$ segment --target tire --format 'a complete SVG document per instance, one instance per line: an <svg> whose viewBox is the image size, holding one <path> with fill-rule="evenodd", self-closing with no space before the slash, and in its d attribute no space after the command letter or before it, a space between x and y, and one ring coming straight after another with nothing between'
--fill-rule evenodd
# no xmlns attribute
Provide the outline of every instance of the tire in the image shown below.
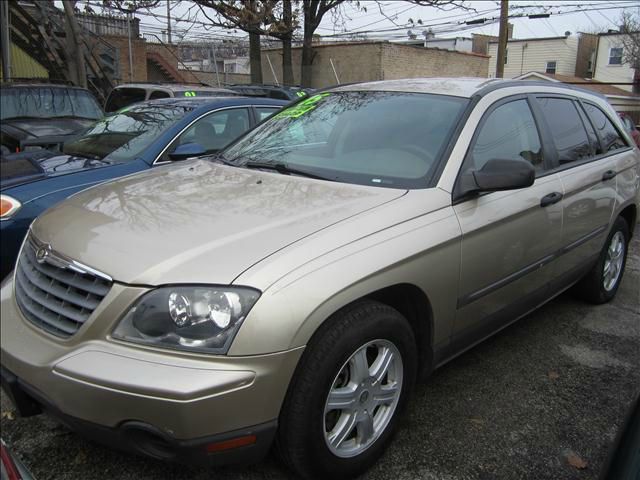
<svg viewBox="0 0 640 480"><path fill-rule="evenodd" d="M630 236L629 227L624 218L618 217L614 223L596 263L592 269L574 288L574 292L584 301L595 304L607 303L614 298L622 280L626 263ZM617 267L618 263L618 259L622 260ZM615 257L611 262L611 255ZM614 256L617 251L619 256ZM608 276L605 271L609 272Z"/></svg>
<svg viewBox="0 0 640 480"><path fill-rule="evenodd" d="M287 466L302 478L335 480L357 476L375 463L387 446L397 426L399 416L406 405L415 381L417 366L417 356L415 339L408 321L394 309L374 301L362 301L345 308L328 319L314 335L301 359L289 388L281 413L276 441L276 451ZM328 404L330 390L335 398L351 404L343 409L332 409ZM372 376L381 364L387 364L386 373L381 376L381 382L374 382ZM375 407L376 403L383 395L388 403ZM393 361L384 363L385 353L392 354ZM396 393L379 389L394 386ZM346 398L337 395L350 391ZM349 433L345 436L334 435L339 432ZM333 446L329 446L329 438L333 439Z"/></svg>

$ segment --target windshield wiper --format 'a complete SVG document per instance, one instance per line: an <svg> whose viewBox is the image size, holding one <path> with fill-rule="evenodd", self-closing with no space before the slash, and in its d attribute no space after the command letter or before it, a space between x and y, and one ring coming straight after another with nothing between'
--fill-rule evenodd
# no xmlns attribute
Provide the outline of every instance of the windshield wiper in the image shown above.
<svg viewBox="0 0 640 480"><path fill-rule="evenodd" d="M287 175L297 175L320 180L335 181L333 179L295 168L290 167L286 164L282 162L268 162L249 161L237 166L253 169L261 169L277 171L279 173Z"/></svg>
<svg viewBox="0 0 640 480"><path fill-rule="evenodd" d="M215 153L208 155L199 158L203 159L205 158L211 161L217 161L224 164L225 165L233 166L237 166L237 165L231 162L221 153Z"/></svg>
<svg viewBox="0 0 640 480"><path fill-rule="evenodd" d="M104 159L98 155L85 152L72 152L64 151L60 153L62 153L71 157L75 157L87 159L92 160L97 160L101 161Z"/></svg>

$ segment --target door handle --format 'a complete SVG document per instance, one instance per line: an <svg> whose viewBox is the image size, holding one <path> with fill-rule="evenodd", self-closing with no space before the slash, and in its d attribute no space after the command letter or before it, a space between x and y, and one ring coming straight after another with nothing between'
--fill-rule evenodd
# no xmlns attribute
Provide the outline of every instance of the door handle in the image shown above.
<svg viewBox="0 0 640 480"><path fill-rule="evenodd" d="M555 192L548 194L541 198L540 205L542 207L546 207L550 205L552 205L559 202L563 198L563 194L558 192Z"/></svg>
<svg viewBox="0 0 640 480"><path fill-rule="evenodd" d="M614 178L617 174L617 172L613 170L607 170L602 176L602 181L606 181Z"/></svg>

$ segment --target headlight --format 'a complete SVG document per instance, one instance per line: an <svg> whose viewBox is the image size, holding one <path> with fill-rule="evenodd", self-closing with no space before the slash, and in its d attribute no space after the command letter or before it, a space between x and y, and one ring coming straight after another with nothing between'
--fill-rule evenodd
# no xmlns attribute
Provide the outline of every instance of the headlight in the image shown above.
<svg viewBox="0 0 640 480"><path fill-rule="evenodd" d="M21 208L21 203L17 200L9 196L5 195L0 195L0 219L7 219L11 217L15 212Z"/></svg>
<svg viewBox="0 0 640 480"><path fill-rule="evenodd" d="M249 288L238 287L175 286L159 288L146 294L137 302L120 322L111 335L116 339L162 347L219 354L225 354L242 322L261 294L257 291Z"/></svg>

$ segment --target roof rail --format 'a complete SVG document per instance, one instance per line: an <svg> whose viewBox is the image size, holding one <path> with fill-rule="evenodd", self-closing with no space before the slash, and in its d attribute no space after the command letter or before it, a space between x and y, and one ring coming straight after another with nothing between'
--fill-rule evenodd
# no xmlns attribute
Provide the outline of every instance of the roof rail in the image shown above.
<svg viewBox="0 0 640 480"><path fill-rule="evenodd" d="M489 93L499 89L513 87L529 86L562 88L564 89L589 93L598 97L606 99L605 95L593 90L578 87L574 85L561 82L562 81L552 82L541 80L510 80L506 80L493 82L477 91L475 95L483 96Z"/></svg>

